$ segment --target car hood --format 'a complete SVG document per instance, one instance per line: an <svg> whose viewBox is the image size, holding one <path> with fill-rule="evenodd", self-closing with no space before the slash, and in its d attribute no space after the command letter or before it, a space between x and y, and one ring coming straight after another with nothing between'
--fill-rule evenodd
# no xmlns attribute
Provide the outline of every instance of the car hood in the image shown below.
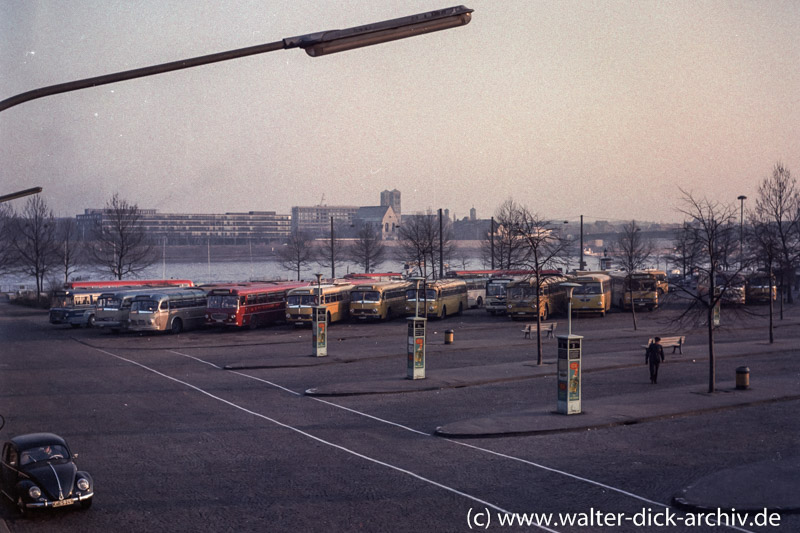
<svg viewBox="0 0 800 533"><path fill-rule="evenodd" d="M73 491L77 469L75 464L68 461L62 462L46 462L27 469L25 472L36 485L40 487L45 494L49 499L58 500L65 498L71 495Z"/></svg>

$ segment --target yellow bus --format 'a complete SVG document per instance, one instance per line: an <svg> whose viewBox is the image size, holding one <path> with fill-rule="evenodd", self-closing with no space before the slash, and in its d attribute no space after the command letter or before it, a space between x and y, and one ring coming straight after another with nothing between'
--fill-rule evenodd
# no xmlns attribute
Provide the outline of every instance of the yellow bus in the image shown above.
<svg viewBox="0 0 800 533"><path fill-rule="evenodd" d="M362 320L384 320L404 315L406 300L406 292L411 284L404 281L377 281L372 283L361 284L350 291L350 317Z"/></svg>
<svg viewBox="0 0 800 533"><path fill-rule="evenodd" d="M536 280L534 276L525 279L512 282L506 286L508 315L514 320L524 318L536 318L537 313L536 302ZM564 276L557 273L544 276L540 290L538 306L538 313L542 320L547 320L550 315L566 313L568 305L567 289L560 285L569 280Z"/></svg>
<svg viewBox="0 0 800 533"><path fill-rule="evenodd" d="M610 310L611 304L611 278L606 272L577 272L578 275L568 280L581 286L574 288L572 296L572 313L576 315L584 313L598 313L602 317Z"/></svg>
<svg viewBox="0 0 800 533"><path fill-rule="evenodd" d="M414 317L418 310L420 316L440 318L445 318L450 315L461 314L468 306L467 284L462 279L440 279L433 282L424 284L420 283L418 294L416 286L409 288L406 293L405 315Z"/></svg>
<svg viewBox="0 0 800 533"><path fill-rule="evenodd" d="M744 305L746 302L746 281L744 275L738 272L719 271L715 275L715 295L721 295L720 302L721 305ZM699 296L704 297L708 295L710 285L707 273L702 273L699 277L697 285L697 292Z"/></svg>
<svg viewBox="0 0 800 533"><path fill-rule="evenodd" d="M769 303L771 297L773 301L777 300L777 290L775 276L770 277L766 272L755 272L750 274L746 278L745 290L746 294L745 300L747 304L760 304Z"/></svg>
<svg viewBox="0 0 800 533"><path fill-rule="evenodd" d="M656 269L645 269L644 272L649 274L655 279L658 296L660 297L669 292L669 285L667 275L665 271Z"/></svg>
<svg viewBox="0 0 800 533"><path fill-rule="evenodd" d="M312 324L312 317L313 307L320 305L326 308L328 324L345 320L349 317L350 291L357 286L351 283L336 283L317 284L293 289L287 293L286 316L287 322L295 325ZM321 299L317 298L321 292Z"/></svg>
<svg viewBox="0 0 800 533"><path fill-rule="evenodd" d="M647 271L636 271L629 273L625 271L614 271L609 273L612 279L612 305L624 310L631 310L631 298L636 308L644 308L652 311L658 307L659 299L659 293L655 276Z"/></svg>
<svg viewBox="0 0 800 533"><path fill-rule="evenodd" d="M206 291L197 287L185 288L162 288L154 289L150 294L134 296L129 313L129 330L134 331L168 331L175 335L185 330L198 328L204 326L207 301Z"/></svg>

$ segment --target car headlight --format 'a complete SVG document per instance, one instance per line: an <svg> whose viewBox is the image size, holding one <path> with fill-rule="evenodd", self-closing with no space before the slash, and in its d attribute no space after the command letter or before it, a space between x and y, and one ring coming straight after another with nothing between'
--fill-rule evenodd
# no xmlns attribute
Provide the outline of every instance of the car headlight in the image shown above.
<svg viewBox="0 0 800 533"><path fill-rule="evenodd" d="M89 481L85 478L80 478L77 482L77 486L81 491L85 491L89 489L90 485Z"/></svg>
<svg viewBox="0 0 800 533"><path fill-rule="evenodd" d="M287 319L290 319L291 318L291 314L287 313L286 316Z"/></svg>
<svg viewBox="0 0 800 533"><path fill-rule="evenodd" d="M31 498L36 499L40 498L42 493L40 488L39 487L34 485L29 488L28 493Z"/></svg>

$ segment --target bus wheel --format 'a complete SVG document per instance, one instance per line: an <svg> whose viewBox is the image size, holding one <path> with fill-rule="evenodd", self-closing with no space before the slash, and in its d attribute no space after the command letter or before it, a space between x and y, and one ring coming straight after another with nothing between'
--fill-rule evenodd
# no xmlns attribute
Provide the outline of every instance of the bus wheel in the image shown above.
<svg viewBox="0 0 800 533"><path fill-rule="evenodd" d="M181 333L182 329L183 329L182 322L180 318L175 318L172 323L171 328L171 333L173 334L177 334Z"/></svg>
<svg viewBox="0 0 800 533"><path fill-rule="evenodd" d="M249 328L249 329L254 330L258 328L259 327L258 320L256 316L253 316L250 321Z"/></svg>
<svg viewBox="0 0 800 533"><path fill-rule="evenodd" d="M90 315L88 319L86 324L87 328L93 328L95 325L95 317L94 315Z"/></svg>
<svg viewBox="0 0 800 533"><path fill-rule="evenodd" d="M326 315L327 324L330 325L331 323L331 313L328 311Z"/></svg>
<svg viewBox="0 0 800 533"><path fill-rule="evenodd" d="M544 312L542 316L542 320L546 321L548 319L549 315L549 307L547 304L544 309Z"/></svg>
<svg viewBox="0 0 800 533"><path fill-rule="evenodd" d="M392 310L391 307L389 307L386 314L384 318L384 320L389 320L393 318L392 314Z"/></svg>
<svg viewBox="0 0 800 533"><path fill-rule="evenodd" d="M477 302L477 307L480 308L483 306L483 301L481 297L478 297Z"/></svg>
<svg viewBox="0 0 800 533"><path fill-rule="evenodd" d="M459 315L460 317L463 313L463 303L459 303L458 317Z"/></svg>
<svg viewBox="0 0 800 533"><path fill-rule="evenodd" d="M439 318L446 318L447 315L446 306L444 306L443 305L441 314Z"/></svg>

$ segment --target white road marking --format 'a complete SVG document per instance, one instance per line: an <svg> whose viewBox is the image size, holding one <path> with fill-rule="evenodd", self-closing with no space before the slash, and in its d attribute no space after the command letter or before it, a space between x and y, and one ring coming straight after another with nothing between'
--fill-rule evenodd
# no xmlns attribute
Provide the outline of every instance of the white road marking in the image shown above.
<svg viewBox="0 0 800 533"><path fill-rule="evenodd" d="M671 506L601 482L579 476L568 472L543 465L521 458L505 454L463 442L443 437L435 437L429 433L414 429L404 425L384 419L313 396L308 396L307 398L332 406L375 421L400 428L413 433L430 437L485 453L525 464L540 469L567 477L617 493L648 504L666 508L672 508ZM302 394L267 380L237 371L227 370L232 373L273 386L296 396L305 396ZM172 350L172 353L200 361L207 364L212 364L192 356ZM728 528L746 533L755 533L749 530L733 525L727 525ZM677 510L677 512L683 513L683 511Z"/></svg>
<svg viewBox="0 0 800 533"><path fill-rule="evenodd" d="M379 460L313 435L307 432L257 412L251 410L213 394L197 386L166 374L138 362L99 348L91 347L99 352L136 366L161 377L185 386L210 398L251 415L270 422L274 424L297 433L315 441L373 463L396 471L421 481L470 500L505 514L511 514L510 512L496 505L456 489L397 466ZM172 351L170 352L205 363L218 368L218 366L178 352ZM540 529L553 533L559 533L558 531L541 526L536 526ZM292 392L282 387L274 385L280 389Z"/></svg>

